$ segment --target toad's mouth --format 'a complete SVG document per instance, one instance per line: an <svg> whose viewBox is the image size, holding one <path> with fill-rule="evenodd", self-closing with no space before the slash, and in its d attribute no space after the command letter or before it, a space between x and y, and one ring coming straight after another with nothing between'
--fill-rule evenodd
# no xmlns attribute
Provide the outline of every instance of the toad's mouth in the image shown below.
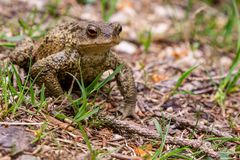
<svg viewBox="0 0 240 160"><path fill-rule="evenodd" d="M118 42L113 42L109 43L99 43L87 44L83 44L79 47L82 48L110 48L120 43Z"/></svg>
<svg viewBox="0 0 240 160"><path fill-rule="evenodd" d="M102 43L100 44L88 44L79 46L79 50L81 53L92 54L100 54L108 52L112 47L116 45L115 43Z"/></svg>

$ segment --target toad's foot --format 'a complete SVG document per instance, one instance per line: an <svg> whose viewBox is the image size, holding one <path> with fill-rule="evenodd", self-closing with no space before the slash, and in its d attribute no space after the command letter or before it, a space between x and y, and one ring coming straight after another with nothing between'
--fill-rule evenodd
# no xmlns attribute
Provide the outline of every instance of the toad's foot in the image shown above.
<svg viewBox="0 0 240 160"><path fill-rule="evenodd" d="M122 113L121 119L126 119L126 118L131 116L135 119L141 122L141 120L137 114L135 112L135 106L124 105L126 106L122 107L120 107L122 108L118 110Z"/></svg>

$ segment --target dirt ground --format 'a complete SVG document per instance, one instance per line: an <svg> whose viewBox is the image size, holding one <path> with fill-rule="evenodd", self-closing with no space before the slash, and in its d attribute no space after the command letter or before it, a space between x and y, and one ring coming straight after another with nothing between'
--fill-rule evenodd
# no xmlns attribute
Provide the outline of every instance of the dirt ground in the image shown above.
<svg viewBox="0 0 240 160"><path fill-rule="evenodd" d="M133 159L137 160L144 159L150 160L157 156L162 157L158 159L209 159L240 159L240 94L239 87L229 94L222 105L218 104L215 98L218 87L226 76L235 56L235 44L221 42L220 29L228 21L228 17L220 9L225 2L219 1L210 5L201 1L194 1L190 9L187 1L139 0L119 0L113 13L109 18L109 22L120 22L123 27L121 43L113 48L117 55L129 64L133 70L137 92L137 100L136 113L142 119L140 121L130 117L124 120L120 119L121 114L117 112L117 108L123 104L122 99L114 81L107 86L113 88L110 93L106 93L106 87L97 94L90 97L89 104L92 100L100 107L100 111L91 117L81 121L80 126L71 121L72 113L68 108L63 112L71 118L60 119L54 116L54 108L59 106L48 98L43 108L39 111L33 105L23 102L15 113L3 114L5 105L4 96L4 89L0 85L0 160L17 159L94 159L93 153L97 159L105 160L116 159ZM36 0L32 1L22 0L0 0L0 39L3 34L9 38L18 35L29 35L19 26L19 17L34 27L31 37L39 37L63 18L85 19L98 21L102 21L101 1L85 4L72 0L56 1ZM13 47L0 46L0 64L2 69L9 60L8 55L13 51ZM182 75L193 66L197 66L189 76L176 88L177 83ZM214 17L214 31L209 34L202 28L211 26L212 17ZM2 38L0 42L12 42L17 45L24 39L18 36L19 40L12 41ZM20 97L12 97L9 101L9 108ZM23 80L27 73L19 69L20 76ZM159 134L159 127L167 134ZM232 74L237 74L238 66ZM88 140L93 150L89 149ZM199 18L198 15L203 15L204 19ZM237 35L235 29L232 34ZM26 99L31 98L28 93ZM36 85L34 89L39 92Z"/></svg>

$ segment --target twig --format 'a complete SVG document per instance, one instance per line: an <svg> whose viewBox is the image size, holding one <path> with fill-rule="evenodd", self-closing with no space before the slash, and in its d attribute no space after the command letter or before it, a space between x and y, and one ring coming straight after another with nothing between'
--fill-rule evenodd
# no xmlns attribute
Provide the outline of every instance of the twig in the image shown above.
<svg viewBox="0 0 240 160"><path fill-rule="evenodd" d="M124 155L117 153L113 153L112 152L111 157L116 158L120 160L143 160L143 158L139 157L133 157L125 155Z"/></svg>
<svg viewBox="0 0 240 160"><path fill-rule="evenodd" d="M106 126L110 126L112 128L122 129L130 133L135 134L136 134L147 137L148 138L156 139L160 139L160 137L155 130L151 130L148 128L146 128L138 124L132 124L128 122L130 121L123 121L117 120L111 117L105 117L107 116L103 117L100 117L100 118ZM186 139L175 137L167 136L166 141L166 143L171 144L182 146L189 146L196 149L200 149L209 156L213 158L217 158L219 157L218 153L213 150L211 144L211 143L199 140L194 140Z"/></svg>
<svg viewBox="0 0 240 160"><path fill-rule="evenodd" d="M81 147L87 150L88 150L88 149L87 145L80 143L69 140L66 139L56 138L56 140L69 144L74 145L78 146L76 147Z"/></svg>
<svg viewBox="0 0 240 160"><path fill-rule="evenodd" d="M44 123L34 123L20 122L0 122L0 125L16 125L14 126L21 125L41 125Z"/></svg>
<svg viewBox="0 0 240 160"><path fill-rule="evenodd" d="M226 76L227 78L228 72L227 74L214 76L212 77L208 76L210 77L188 77L187 79L191 81L205 81L216 80L220 80L225 78ZM234 75L238 74L237 73L237 71L235 71L231 74Z"/></svg>
<svg viewBox="0 0 240 160"><path fill-rule="evenodd" d="M54 124L55 125L61 127L59 128L66 129L68 131L70 131L74 133L74 134L81 135L81 132L73 127L69 125L71 125L72 124L65 123L61 121L60 121L57 119L48 115L44 115L49 122Z"/></svg>
<svg viewBox="0 0 240 160"><path fill-rule="evenodd" d="M11 157L7 156L3 156L5 157L0 157L0 160L11 160Z"/></svg>
<svg viewBox="0 0 240 160"><path fill-rule="evenodd" d="M201 132L211 133L217 136L221 137L225 137L232 138L232 134L231 136L230 134L219 130L215 128L202 125L198 124L196 126L196 122L187 120L187 119L180 118L172 115L165 112L159 113L158 114L157 112L153 114L157 117L158 117L166 119L171 119L171 121L177 122L181 124L182 125L191 127L196 129Z"/></svg>

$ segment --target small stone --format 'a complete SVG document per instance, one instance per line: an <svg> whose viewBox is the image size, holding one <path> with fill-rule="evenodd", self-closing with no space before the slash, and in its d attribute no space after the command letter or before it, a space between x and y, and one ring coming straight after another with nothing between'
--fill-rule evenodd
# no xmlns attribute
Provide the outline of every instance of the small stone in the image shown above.
<svg viewBox="0 0 240 160"><path fill-rule="evenodd" d="M11 160L11 157L7 156L3 156L5 157L0 157L0 160Z"/></svg>
<svg viewBox="0 0 240 160"><path fill-rule="evenodd" d="M44 145L40 148L42 148L42 153L49 152L47 151L52 150L52 148L50 146Z"/></svg>
<svg viewBox="0 0 240 160"><path fill-rule="evenodd" d="M163 38L164 38L164 37L166 33L169 29L170 28L170 24L164 23L160 23L154 26L152 26L151 30L153 38L153 40L157 40Z"/></svg>
<svg viewBox="0 0 240 160"><path fill-rule="evenodd" d="M122 24L126 24L130 22L130 21L134 19L135 16L136 18L136 14L135 10L134 10L131 8L127 8L123 9L123 10L112 15L109 20L111 22L118 22Z"/></svg>
<svg viewBox="0 0 240 160"><path fill-rule="evenodd" d="M30 155L22 155L18 157L17 160L42 160L38 157L37 157Z"/></svg>
<svg viewBox="0 0 240 160"><path fill-rule="evenodd" d="M95 8L91 5L90 4L86 5L83 9L84 9L81 14L81 18L83 19L96 20L98 19Z"/></svg>
<svg viewBox="0 0 240 160"><path fill-rule="evenodd" d="M158 16L162 17L163 18L167 18L171 17L179 19L183 19L185 15L185 14L184 10L177 6L172 6L168 5L162 6L164 5L155 5L153 6L154 10L154 13Z"/></svg>
<svg viewBox="0 0 240 160"><path fill-rule="evenodd" d="M223 56L222 58L221 56L220 62L221 66L229 66L233 63L232 62L231 58L227 57L228 56Z"/></svg>
<svg viewBox="0 0 240 160"><path fill-rule="evenodd" d="M88 152L86 153L79 153L76 157L75 159L78 160L86 160L91 159L90 153Z"/></svg>
<svg viewBox="0 0 240 160"><path fill-rule="evenodd" d="M173 111L173 107L169 107L165 110L169 113L172 113Z"/></svg>
<svg viewBox="0 0 240 160"><path fill-rule="evenodd" d="M113 134L113 139L111 140L116 140L114 141L119 140L123 139L123 138L121 135L117 134Z"/></svg>
<svg viewBox="0 0 240 160"><path fill-rule="evenodd" d="M0 147L1 151L8 153L10 153L13 155L17 154L24 151L30 151L32 150L34 146L31 142L33 141L34 137L31 133L26 131L24 127L16 126L12 126L6 127L0 126Z"/></svg>
<svg viewBox="0 0 240 160"><path fill-rule="evenodd" d="M135 53L136 53L137 49L137 46L133 44L126 41L122 41L120 44L115 47L114 47L116 51L121 52L123 52L131 55Z"/></svg>
<svg viewBox="0 0 240 160"><path fill-rule="evenodd" d="M27 2L30 7L35 7L40 10L43 10L45 6L48 2L47 0L35 0L33 1L23 0Z"/></svg>
<svg viewBox="0 0 240 160"><path fill-rule="evenodd" d="M199 122L200 125L207 125L208 123L208 121L204 119L201 119Z"/></svg>

